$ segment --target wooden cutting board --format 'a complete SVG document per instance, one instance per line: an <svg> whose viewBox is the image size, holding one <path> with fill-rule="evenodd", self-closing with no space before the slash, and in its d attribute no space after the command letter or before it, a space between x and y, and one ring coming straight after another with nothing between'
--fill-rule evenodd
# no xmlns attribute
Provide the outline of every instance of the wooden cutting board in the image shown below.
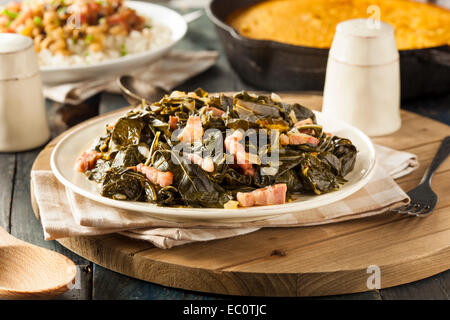
<svg viewBox="0 0 450 320"><path fill-rule="evenodd" d="M293 228L268 228L243 236L207 242L187 244L167 250L159 249L144 241L133 240L117 234L91 237L79 237L58 239L62 245L83 257L105 267L128 276L171 287L212 293L253 296L315 296L341 294L368 291L367 280L375 272L367 269L371 265L379 266L381 273L381 288L399 285L428 277L444 271L450 268L450 158L435 173L432 184L439 198L435 212L427 218L419 218L390 213L359 220L311 227ZM449 126L407 111L402 111L402 128L394 134L372 139L375 143L417 154L421 165L419 169L397 181L406 192L418 184L443 138L450 134ZM282 94L282 98L288 102L299 102L313 109L320 109L322 98L316 95ZM32 170L50 170L49 159L54 146L69 130L49 143L36 159ZM32 198L34 212L39 216L36 204ZM122 115L123 109L115 112Z"/></svg>

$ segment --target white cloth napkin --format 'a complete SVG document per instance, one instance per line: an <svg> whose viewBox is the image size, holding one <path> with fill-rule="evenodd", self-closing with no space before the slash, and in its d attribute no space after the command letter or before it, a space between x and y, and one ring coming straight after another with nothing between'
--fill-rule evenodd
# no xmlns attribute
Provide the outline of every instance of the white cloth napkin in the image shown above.
<svg viewBox="0 0 450 320"><path fill-rule="evenodd" d="M148 66L131 71L127 73L151 84L155 87L170 91L188 79L206 70L215 64L219 54L215 51L197 51L193 52L173 50L160 60ZM117 75L114 76L102 77L79 82L69 83L51 86L44 86L44 96L49 99L53 100L60 103L78 104L101 91L105 91L119 94L120 90L116 83Z"/></svg>
<svg viewBox="0 0 450 320"><path fill-rule="evenodd" d="M376 145L378 164L375 175L362 189L341 201L311 210L290 213L269 219L246 222L233 223L194 221L181 223L157 219L140 213L109 207L83 197L62 186L49 170L32 171L31 180L46 240L66 237L98 235L118 232L128 237L148 241L160 248L166 249L175 246L197 241L207 241L241 235L255 231L263 227L290 227L315 225L342 221L375 215L408 203L409 199L405 192L393 180L392 175L398 178L410 172L418 167L417 157L412 154L383 147Z"/></svg>

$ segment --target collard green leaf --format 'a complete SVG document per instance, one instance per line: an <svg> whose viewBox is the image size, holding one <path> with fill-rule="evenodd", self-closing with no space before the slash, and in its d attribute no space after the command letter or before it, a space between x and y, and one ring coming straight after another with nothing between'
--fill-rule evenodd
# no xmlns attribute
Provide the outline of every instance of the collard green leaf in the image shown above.
<svg viewBox="0 0 450 320"><path fill-rule="evenodd" d="M294 169L289 169L284 173L280 175L277 176L275 180L275 184L284 183L287 185L287 188L289 192L296 193L301 192L303 188L303 185L297 174Z"/></svg>
<svg viewBox="0 0 450 320"><path fill-rule="evenodd" d="M232 167L228 166L226 166L223 171L221 175L217 180L220 183L224 185L229 189L233 189L237 187L246 186L250 186L253 184L252 181L253 180L251 176L242 174L243 173L238 172L238 170Z"/></svg>
<svg viewBox="0 0 450 320"><path fill-rule="evenodd" d="M328 164L334 174L338 176L342 176L341 164L341 160L333 154L328 152L325 152L320 154L320 159L324 162Z"/></svg>
<svg viewBox="0 0 450 320"><path fill-rule="evenodd" d="M132 167L144 162L145 162L146 158L140 151L138 146L136 145L130 145L120 150L116 155L112 163L112 167L118 168L123 167L127 168L128 167Z"/></svg>
<svg viewBox="0 0 450 320"><path fill-rule="evenodd" d="M96 164L95 168L86 172L88 179L92 180L98 183L102 182L105 176L107 171L111 168L111 161L102 159L99 159L96 163Z"/></svg>
<svg viewBox="0 0 450 320"><path fill-rule="evenodd" d="M351 142L350 140L337 137L333 137L334 147L334 152L333 150L334 155L340 159L341 163L341 176L344 177L351 171L353 170L356 160L357 149Z"/></svg>
<svg viewBox="0 0 450 320"><path fill-rule="evenodd" d="M108 197L113 199L120 200L138 201L145 193L145 186L147 182L145 177L141 174L137 173L130 169L118 168L112 168L107 171L101 185L101 192L102 196Z"/></svg>
<svg viewBox="0 0 450 320"><path fill-rule="evenodd" d="M279 118L280 116L279 109L272 105L268 105L255 102L248 101L237 98L234 103L234 110L238 112L239 116L243 119L247 119L255 121L256 119L263 118Z"/></svg>
<svg viewBox="0 0 450 320"><path fill-rule="evenodd" d="M187 171L179 181L177 188L186 204L191 206L214 207L221 207L232 198L229 193L227 193L225 189L218 184L212 181L207 175L199 166L193 164L189 164L185 166Z"/></svg>
<svg viewBox="0 0 450 320"><path fill-rule="evenodd" d="M300 177L304 185L308 190L312 190L314 193L319 194L336 190L340 187L339 186L336 176L332 172L331 168L326 162L322 161L316 156L309 154L304 154L301 162L300 163L300 167L297 173Z"/></svg>
<svg viewBox="0 0 450 320"><path fill-rule="evenodd" d="M144 122L140 119L121 118L117 122L114 127L112 131L112 139L114 143L120 146L126 146L132 144L139 144L141 136L141 132L144 127Z"/></svg>

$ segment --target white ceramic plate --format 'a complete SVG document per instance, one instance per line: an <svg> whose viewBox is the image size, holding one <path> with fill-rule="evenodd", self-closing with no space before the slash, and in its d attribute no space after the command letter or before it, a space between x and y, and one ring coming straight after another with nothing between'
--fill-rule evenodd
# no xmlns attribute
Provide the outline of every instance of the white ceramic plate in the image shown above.
<svg viewBox="0 0 450 320"><path fill-rule="evenodd" d="M89 148L96 138L105 133L105 125L118 117L117 113L105 118L90 121L76 128L57 144L51 156L51 168L58 180L73 191L92 200L114 207L141 212L161 219L182 221L203 220L225 221L229 222L248 221L272 217L290 212L295 212L320 207L340 200L347 197L360 189L368 182L375 171L375 151L371 140L359 130L343 122L325 116L319 112L315 112L319 123L323 125L327 132L331 132L336 135L351 139L358 150L357 158L354 170L345 177L349 180L340 190L322 195L304 195L297 201L281 205L276 205L234 209L200 208L180 208L162 207L147 203L115 200L101 196L96 183L88 180L84 174L77 172L73 169L77 157L84 151Z"/></svg>
<svg viewBox="0 0 450 320"><path fill-rule="evenodd" d="M126 6L136 10L138 14L168 27L171 31L171 41L163 46L159 46L144 52L130 55L120 58L103 61L95 64L87 65L59 66L44 66L40 68L42 77L44 84L55 84L67 82L72 82L84 80L98 76L100 73L102 76L113 75L117 75L142 66L147 65L157 60L169 51L178 41L182 39L187 30L187 24L184 18L176 12L163 6L137 1L125 1Z"/></svg>

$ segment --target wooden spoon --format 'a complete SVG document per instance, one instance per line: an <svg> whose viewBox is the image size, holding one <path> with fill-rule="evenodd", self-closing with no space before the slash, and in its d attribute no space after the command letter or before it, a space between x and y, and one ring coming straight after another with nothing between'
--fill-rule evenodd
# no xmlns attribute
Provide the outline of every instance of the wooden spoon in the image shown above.
<svg viewBox="0 0 450 320"><path fill-rule="evenodd" d="M12 236L0 227L0 299L46 299L63 293L70 289L74 286L77 271L74 263L66 257L56 252L27 243Z"/></svg>

